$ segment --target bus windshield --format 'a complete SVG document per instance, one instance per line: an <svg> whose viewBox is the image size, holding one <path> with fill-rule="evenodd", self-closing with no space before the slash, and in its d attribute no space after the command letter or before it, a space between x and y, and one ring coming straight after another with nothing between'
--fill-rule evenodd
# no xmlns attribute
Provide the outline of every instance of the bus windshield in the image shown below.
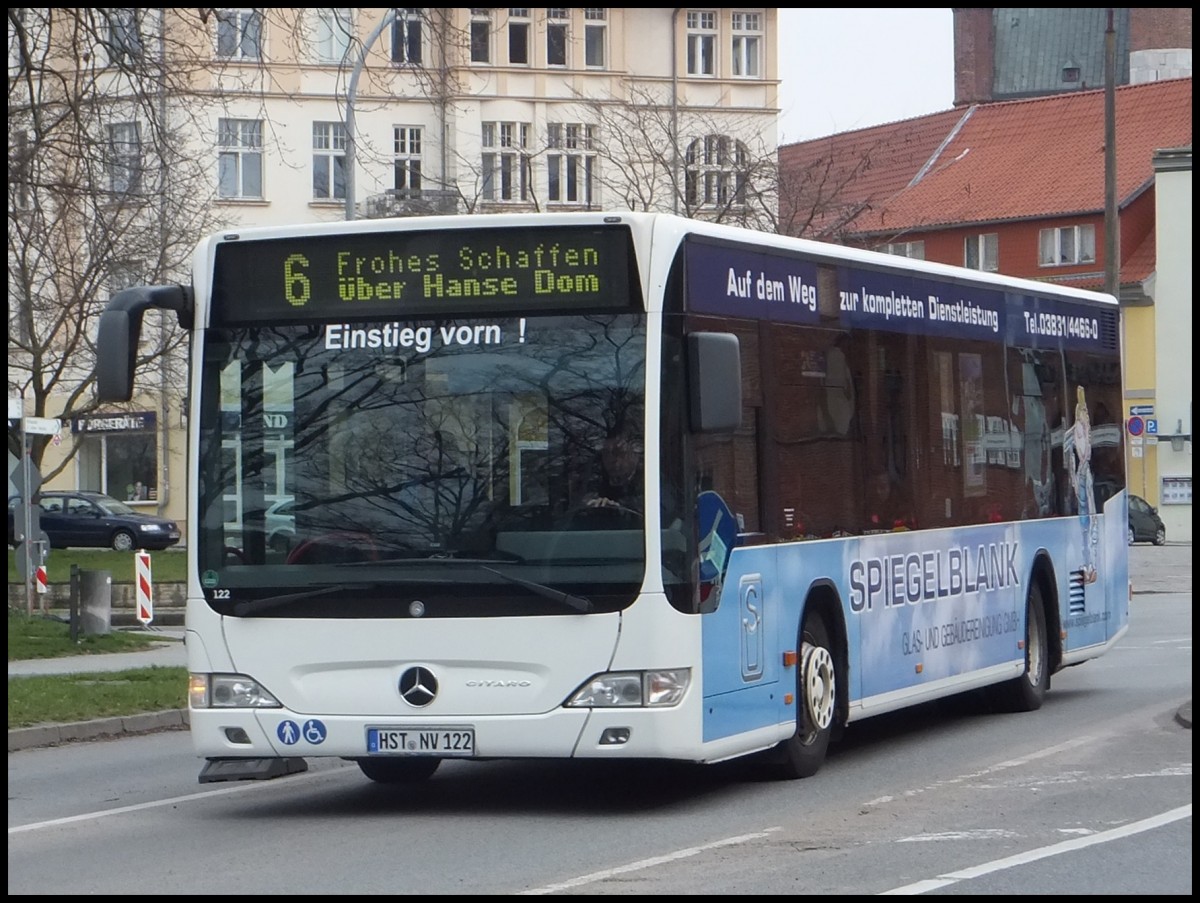
<svg viewBox="0 0 1200 903"><path fill-rule="evenodd" d="M324 323L214 328L205 333L199 429L200 498L196 561L209 603L224 614L351 617L563 614L569 606L582 611L614 610L632 603L644 575L644 443L645 317L640 312L505 318Z"/></svg>

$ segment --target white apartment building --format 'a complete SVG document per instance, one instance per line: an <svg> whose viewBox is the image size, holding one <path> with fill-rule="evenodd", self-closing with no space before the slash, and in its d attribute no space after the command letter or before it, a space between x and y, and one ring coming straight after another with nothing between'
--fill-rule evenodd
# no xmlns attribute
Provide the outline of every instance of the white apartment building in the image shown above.
<svg viewBox="0 0 1200 903"><path fill-rule="evenodd" d="M238 223L293 222L346 216L347 182L352 187L355 216L549 209L647 208L736 219L749 214L747 192L771 190L770 179L752 186L748 177L776 152L777 94L774 9L554 8L348 9L273 10L265 20L254 10L221 11L207 36L222 64L212 70L208 89L223 99L210 113L210 134L202 144L219 168L220 203ZM352 179L346 173L347 150L353 154Z"/></svg>
<svg viewBox="0 0 1200 903"><path fill-rule="evenodd" d="M248 8L207 10L164 8L81 11L93 25L46 54L67 69L88 70L102 96L107 83L113 96L96 125L111 157L103 171L111 193L149 183L148 130L121 92L130 90L126 64L145 58L172 68L190 85L186 95L161 89L155 103L183 136L189 156L209 173L204 202L216 229L367 217L576 209L657 210L769 228L773 211L778 103L776 8ZM122 410L105 409L65 420L57 443L47 449L42 472L73 456L45 487L101 490L132 504L185 523L186 392L179 382L161 373L141 379L142 392ZM32 20L24 33L9 23L10 112L25 83L20 56L40 40L63 42ZM109 281L97 301L130 283L131 255L114 242ZM10 338L9 395L28 382L30 355L16 352ZM58 417L69 386L60 386L44 411L24 411ZM14 196L10 178L10 208L37 209L37 197ZM15 292L10 264L10 336Z"/></svg>

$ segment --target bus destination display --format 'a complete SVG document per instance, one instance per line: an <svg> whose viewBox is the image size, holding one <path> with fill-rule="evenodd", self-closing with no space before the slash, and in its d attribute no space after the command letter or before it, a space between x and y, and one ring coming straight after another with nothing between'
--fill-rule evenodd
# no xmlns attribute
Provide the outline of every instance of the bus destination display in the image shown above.
<svg viewBox="0 0 1200 903"><path fill-rule="evenodd" d="M331 234L291 239L228 241L216 247L213 289L213 323L228 325L257 322L407 315L427 315L626 308L635 301L637 281L632 270L631 236L625 227L493 228L415 232L391 231Z"/></svg>

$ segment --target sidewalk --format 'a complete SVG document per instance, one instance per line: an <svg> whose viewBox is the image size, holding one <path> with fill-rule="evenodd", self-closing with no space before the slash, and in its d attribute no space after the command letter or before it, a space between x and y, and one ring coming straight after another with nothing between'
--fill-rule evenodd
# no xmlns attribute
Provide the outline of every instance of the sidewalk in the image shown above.
<svg viewBox="0 0 1200 903"><path fill-rule="evenodd" d="M187 661L183 629L175 626L143 631L163 639L163 643L142 651L9 662L9 677L125 670L131 668L156 666L186 667ZM8 751L52 745L64 742L187 727L187 710L183 709L163 712L66 724L37 726L9 731ZM1130 574L1134 595L1149 593L1192 593L1192 543L1169 543L1160 547L1141 545L1130 547ZM1192 727L1190 699L1176 714L1176 720L1187 729Z"/></svg>
<svg viewBox="0 0 1200 903"><path fill-rule="evenodd" d="M109 672L150 666L186 667L187 661L183 628L166 628L159 630L152 629L125 632L160 638L162 642L143 650L117 653L91 654L43 659L8 661L8 677L18 676L64 674L87 672Z"/></svg>

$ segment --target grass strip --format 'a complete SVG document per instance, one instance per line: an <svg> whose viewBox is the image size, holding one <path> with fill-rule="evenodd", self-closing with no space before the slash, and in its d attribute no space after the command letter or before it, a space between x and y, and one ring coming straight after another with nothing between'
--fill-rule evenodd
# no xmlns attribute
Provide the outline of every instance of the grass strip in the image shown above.
<svg viewBox="0 0 1200 903"><path fill-rule="evenodd" d="M151 666L123 671L57 675L13 676L8 679L8 729L45 724L72 722L186 708L187 674L186 668Z"/></svg>

